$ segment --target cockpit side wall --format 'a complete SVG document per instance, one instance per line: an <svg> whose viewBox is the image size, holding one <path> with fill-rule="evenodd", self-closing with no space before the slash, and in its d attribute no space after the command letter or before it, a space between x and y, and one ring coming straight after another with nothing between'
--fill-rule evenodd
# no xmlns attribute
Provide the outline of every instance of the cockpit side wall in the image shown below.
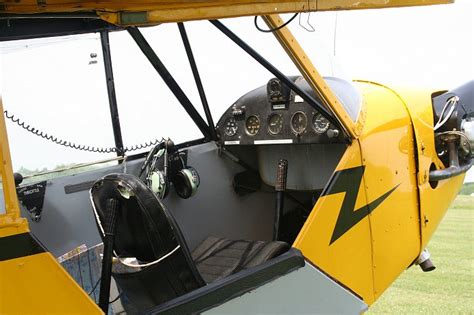
<svg viewBox="0 0 474 315"><path fill-rule="evenodd" d="M0 314L64 314L68 313L85 314L101 314L101 311L90 298L58 263L54 257L30 234L26 219L20 217L20 212L15 188L8 143L7 133L3 114L0 117L0 184L4 188L0 190L0 194L5 193L6 213L0 215ZM0 95L0 112L3 113L2 100Z"/></svg>
<svg viewBox="0 0 474 315"><path fill-rule="evenodd" d="M416 171L415 142L410 116L403 102L391 91L382 86L365 81L357 83L363 93L365 105L365 123L358 138L349 146L294 244L307 258L334 278L362 297L367 304L372 304L383 292L418 256L421 249Z"/></svg>

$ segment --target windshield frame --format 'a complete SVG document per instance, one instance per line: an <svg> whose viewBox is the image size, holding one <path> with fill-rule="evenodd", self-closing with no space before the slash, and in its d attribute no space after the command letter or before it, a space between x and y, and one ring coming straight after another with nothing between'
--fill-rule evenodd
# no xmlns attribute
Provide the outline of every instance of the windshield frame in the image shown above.
<svg viewBox="0 0 474 315"><path fill-rule="evenodd" d="M308 59L305 63L301 61L306 55L291 33L288 28L281 28L274 33L286 53L292 60L313 89L320 97L325 106L311 96L307 95L306 100L312 106L324 114L336 125L343 130L349 143L355 137L353 131L354 122L340 103L330 88ZM178 23L182 39L204 110L207 122L203 118L170 73L137 27L129 27L125 29L131 36L174 95L201 131L205 140L209 141L217 139L213 120L200 79L199 72L195 63L191 47L183 23ZM118 156L125 156L126 150L123 143L116 97L109 39L108 32L122 29L116 26L107 29L101 23L95 30L100 32L101 44L103 52L110 112L115 142L115 149ZM278 78L285 81L287 77L271 64L263 58L258 58L258 53L252 54L252 48L230 31L226 33L218 25L224 25L216 20L210 22L224 33L247 53ZM280 17L276 16L266 16L265 20L272 26ZM291 89L302 92L288 80ZM79 28L68 34L79 33ZM69 21L68 17L62 20ZM244 48L245 44L249 49ZM289 41L293 42L290 46ZM90 33L94 31L89 29ZM349 119L340 119L344 117ZM269 21L273 21L272 25ZM13 37L8 39L16 39Z"/></svg>

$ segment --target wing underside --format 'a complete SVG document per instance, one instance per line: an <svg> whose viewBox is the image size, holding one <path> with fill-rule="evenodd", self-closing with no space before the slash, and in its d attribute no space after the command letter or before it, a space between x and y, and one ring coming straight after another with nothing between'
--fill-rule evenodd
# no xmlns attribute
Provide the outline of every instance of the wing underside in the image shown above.
<svg viewBox="0 0 474 315"><path fill-rule="evenodd" d="M20 1L12 0L6 0L0 4L0 14L36 14L81 13L92 13L109 22L122 25L142 25L195 20L229 18L229 17L263 15L297 12L371 9L444 4L451 3L455 0L367 0L363 1L351 0L309 0L299 1L295 0L279 1L259 0L261 1L241 0L189 1L148 0L129 2L114 0L80 1L76 0L24 0Z"/></svg>

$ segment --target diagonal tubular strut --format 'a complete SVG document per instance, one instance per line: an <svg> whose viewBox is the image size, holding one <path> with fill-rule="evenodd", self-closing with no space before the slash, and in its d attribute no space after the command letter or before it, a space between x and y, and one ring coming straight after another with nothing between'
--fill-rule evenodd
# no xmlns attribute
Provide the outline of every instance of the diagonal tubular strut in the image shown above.
<svg viewBox="0 0 474 315"><path fill-rule="evenodd" d="M196 84L201 100L201 102L205 112L206 118L208 122L210 134L212 140L217 140L216 129L215 131L213 119L211 114L206 96L202 83L200 76L192 50L185 27L183 23L178 23L178 26L182 39L188 58Z"/></svg>
<svg viewBox="0 0 474 315"><path fill-rule="evenodd" d="M161 77L165 83L181 104L190 117L191 117L205 137L209 139L210 137L210 132L209 127L197 111L181 88L164 65L141 33L137 27L129 27L127 30L138 46Z"/></svg>

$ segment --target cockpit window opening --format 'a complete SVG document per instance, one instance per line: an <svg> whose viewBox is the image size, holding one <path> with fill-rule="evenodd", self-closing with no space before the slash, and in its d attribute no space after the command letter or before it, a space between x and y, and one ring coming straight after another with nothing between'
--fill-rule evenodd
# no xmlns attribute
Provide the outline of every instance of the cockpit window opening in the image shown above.
<svg viewBox="0 0 474 315"><path fill-rule="evenodd" d="M93 33L87 34L2 42L0 48L2 67L2 93L4 109L36 130L41 130L55 137L88 147L114 147L112 128L109 127L110 115L107 103L107 93L99 34ZM81 163L94 162L98 160L114 157L114 153L97 153L67 148L43 139L17 126L11 120L6 122L9 138L14 171L27 170L36 173ZM64 174L58 173L54 176L60 176Z"/></svg>
<svg viewBox="0 0 474 315"><path fill-rule="evenodd" d="M117 100L117 104L121 127L124 147L129 147L165 137L171 137L177 144L201 138L202 134L197 126L166 85L129 34L125 31L110 33L110 41ZM177 81L182 78L179 71L183 71L183 63L187 64L187 58L183 49L176 49L182 47L176 25L163 26L155 27L148 32L143 32L146 39ZM182 62L178 66L167 61L169 54L168 49L157 49L163 41L175 48L173 54ZM139 154L148 151L151 147L145 147L131 152L126 152L126 156ZM183 92L187 93L191 82L183 87ZM192 80L192 75L186 71L186 77ZM202 116L199 105L194 108ZM158 46L154 45L158 39Z"/></svg>

